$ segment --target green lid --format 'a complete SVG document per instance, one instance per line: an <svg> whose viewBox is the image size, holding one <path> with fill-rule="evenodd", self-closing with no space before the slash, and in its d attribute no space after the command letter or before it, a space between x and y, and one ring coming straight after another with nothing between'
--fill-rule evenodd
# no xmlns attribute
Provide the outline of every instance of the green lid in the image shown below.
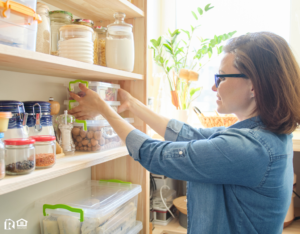
<svg viewBox="0 0 300 234"><path fill-rule="evenodd" d="M49 13L50 15L53 14L57 13L70 15L72 19L73 17L72 13L71 13L67 11L57 10L55 11L50 11Z"/></svg>

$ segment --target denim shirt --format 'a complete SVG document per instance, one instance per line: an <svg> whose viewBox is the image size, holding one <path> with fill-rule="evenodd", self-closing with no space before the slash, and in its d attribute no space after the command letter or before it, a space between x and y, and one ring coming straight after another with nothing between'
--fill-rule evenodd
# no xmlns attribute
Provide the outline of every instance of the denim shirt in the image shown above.
<svg viewBox="0 0 300 234"><path fill-rule="evenodd" d="M254 117L235 124L227 128L223 127L204 129L197 129L174 119L169 121L165 135L165 141L153 140L147 135L138 130L131 131L125 140L130 155L144 167L152 173L165 175L170 178L187 181L188 234L250 234L254 233L265 234L281 234L285 217L291 201L293 181L293 157L292 134L276 134L264 129L259 117Z"/></svg>

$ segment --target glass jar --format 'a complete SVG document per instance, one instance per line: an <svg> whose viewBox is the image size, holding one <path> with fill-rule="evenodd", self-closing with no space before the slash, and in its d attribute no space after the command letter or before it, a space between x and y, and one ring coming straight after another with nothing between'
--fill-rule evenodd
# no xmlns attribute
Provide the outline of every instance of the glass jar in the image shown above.
<svg viewBox="0 0 300 234"><path fill-rule="evenodd" d="M67 25L60 28L59 54L59 56L75 60L93 64L93 60L94 56L93 35L94 32L92 28L82 25L76 25Z"/></svg>
<svg viewBox="0 0 300 234"><path fill-rule="evenodd" d="M107 28L105 27L100 26L96 26L95 25L94 30L97 34L97 41L96 45L97 57L97 64L101 66L106 66L106 57L105 53L106 49L106 38Z"/></svg>
<svg viewBox="0 0 300 234"><path fill-rule="evenodd" d="M51 38L50 22L49 11L49 7L46 5L42 3L38 2L37 5L37 14L39 14L40 15L42 19L42 23L38 24L37 37L36 47L36 51L39 52L47 54L50 54Z"/></svg>
<svg viewBox="0 0 300 234"><path fill-rule="evenodd" d="M5 154L4 145L2 141L3 136L4 138L4 133L0 133L0 180L4 178L5 176Z"/></svg>
<svg viewBox="0 0 300 234"><path fill-rule="evenodd" d="M33 139L15 138L17 139L12 139L4 140L5 148L5 169L6 175L15 175L28 174L35 170L35 149L33 145L36 141Z"/></svg>
<svg viewBox="0 0 300 234"><path fill-rule="evenodd" d="M41 136L36 136L30 137L35 140L35 145L34 143L35 149L35 164L37 169L45 168L49 168L53 166L55 164L56 160L56 139L54 136L48 135L39 135Z"/></svg>
<svg viewBox="0 0 300 234"><path fill-rule="evenodd" d="M93 28L94 24L95 23L91 20L87 19L74 19L73 22L73 24L83 25L87 26L91 28ZM97 64L98 63L97 50L98 52L97 45L97 34L94 30L93 34L93 38L94 52L94 64Z"/></svg>
<svg viewBox="0 0 300 234"><path fill-rule="evenodd" d="M132 30L133 26L124 22L125 17L125 13L118 12L114 14L114 18L116 19L114 23L107 26L108 30L106 40L106 61L107 67L132 72L134 68L134 40Z"/></svg>
<svg viewBox="0 0 300 234"><path fill-rule="evenodd" d="M72 19L73 15L69 12L65 11L52 11L50 12L49 13L50 17L51 31L51 54L54 55L58 55L58 43L60 39L60 34L59 30L61 27L72 23Z"/></svg>

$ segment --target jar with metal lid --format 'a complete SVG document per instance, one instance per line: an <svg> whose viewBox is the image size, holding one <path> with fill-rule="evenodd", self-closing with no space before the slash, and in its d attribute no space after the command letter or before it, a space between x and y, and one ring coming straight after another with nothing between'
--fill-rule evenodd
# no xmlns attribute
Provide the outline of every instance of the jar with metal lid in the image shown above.
<svg viewBox="0 0 300 234"><path fill-rule="evenodd" d="M5 156L4 143L2 141L3 136L4 138L4 133L0 133L0 180L4 178L5 176Z"/></svg>
<svg viewBox="0 0 300 234"><path fill-rule="evenodd" d="M72 22L73 15L69 12L65 11L50 11L49 13L50 17L51 31L51 54L56 55L58 55L58 43L60 39L60 34L59 30L62 26L71 24Z"/></svg>
<svg viewBox="0 0 300 234"><path fill-rule="evenodd" d="M105 27L100 26L96 26L95 25L94 30L97 34L97 44L96 42L97 50L97 55L98 61L97 59L97 64L101 66L106 66L106 57L105 53L106 49L106 38L107 28Z"/></svg>
<svg viewBox="0 0 300 234"><path fill-rule="evenodd" d="M41 136L36 136L30 137L35 140L35 145L34 143L35 151L35 165L37 169L48 168L52 167L55 164L56 160L56 139L54 136L46 135L39 135Z"/></svg>
<svg viewBox="0 0 300 234"><path fill-rule="evenodd" d="M94 24L95 23L91 20L87 19L75 19L71 22L73 22L73 24L83 25L87 26L91 28L93 28ZM94 64L97 64L98 60L97 53L97 33L95 32L93 32L93 36L94 52Z"/></svg>
<svg viewBox="0 0 300 234"><path fill-rule="evenodd" d="M50 20L49 13L49 7L45 4L38 2L37 5L37 13L41 16L42 20L42 21L38 26L37 34L36 51L39 52L47 54L50 54L51 38Z"/></svg>
<svg viewBox="0 0 300 234"><path fill-rule="evenodd" d="M106 61L107 67L113 68L126 71L132 72L134 68L134 40L132 30L132 25L124 22L125 17L125 13L118 12L114 14L115 22L107 26L108 30L106 40Z"/></svg>
<svg viewBox="0 0 300 234"><path fill-rule="evenodd" d="M35 149L33 145L36 141L34 139L30 139L16 138L17 139L12 139L4 140L5 148L5 169L6 175L15 175L28 174L35 170Z"/></svg>
<svg viewBox="0 0 300 234"><path fill-rule="evenodd" d="M93 60L94 56L93 35L94 32L92 28L82 25L78 25L72 24L74 25L67 25L60 28L59 54L60 57L63 57L93 64Z"/></svg>
<svg viewBox="0 0 300 234"><path fill-rule="evenodd" d="M27 124L29 137L39 135L50 135L54 136L55 134L53 126L50 104L49 102L39 101L25 101L24 104L25 111L28 115Z"/></svg>
<svg viewBox="0 0 300 234"><path fill-rule="evenodd" d="M24 105L22 102L11 100L0 100L0 112L11 112L11 115L9 119L7 132L6 130L3 140L4 139L19 138L28 138L28 129L26 125L27 123L27 119L28 115L29 114L25 113Z"/></svg>

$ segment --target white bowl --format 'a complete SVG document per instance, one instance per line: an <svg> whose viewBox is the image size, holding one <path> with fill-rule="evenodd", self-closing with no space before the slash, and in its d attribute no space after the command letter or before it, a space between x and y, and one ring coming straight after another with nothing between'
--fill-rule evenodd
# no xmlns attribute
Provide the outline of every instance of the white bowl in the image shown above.
<svg viewBox="0 0 300 234"><path fill-rule="evenodd" d="M79 40L79 42L75 41L76 42L68 40L66 41L61 41L57 44L61 47L92 47L94 46L93 42L87 41L80 42Z"/></svg>
<svg viewBox="0 0 300 234"><path fill-rule="evenodd" d="M63 44L59 44L58 47L61 48L68 48L72 49L81 48L92 48L94 47L92 43L92 45L90 44L83 44L79 43L77 44L67 45Z"/></svg>
<svg viewBox="0 0 300 234"><path fill-rule="evenodd" d="M94 53L94 50L89 48L83 48L85 49L77 48L71 49L59 48L59 52L66 53Z"/></svg>

